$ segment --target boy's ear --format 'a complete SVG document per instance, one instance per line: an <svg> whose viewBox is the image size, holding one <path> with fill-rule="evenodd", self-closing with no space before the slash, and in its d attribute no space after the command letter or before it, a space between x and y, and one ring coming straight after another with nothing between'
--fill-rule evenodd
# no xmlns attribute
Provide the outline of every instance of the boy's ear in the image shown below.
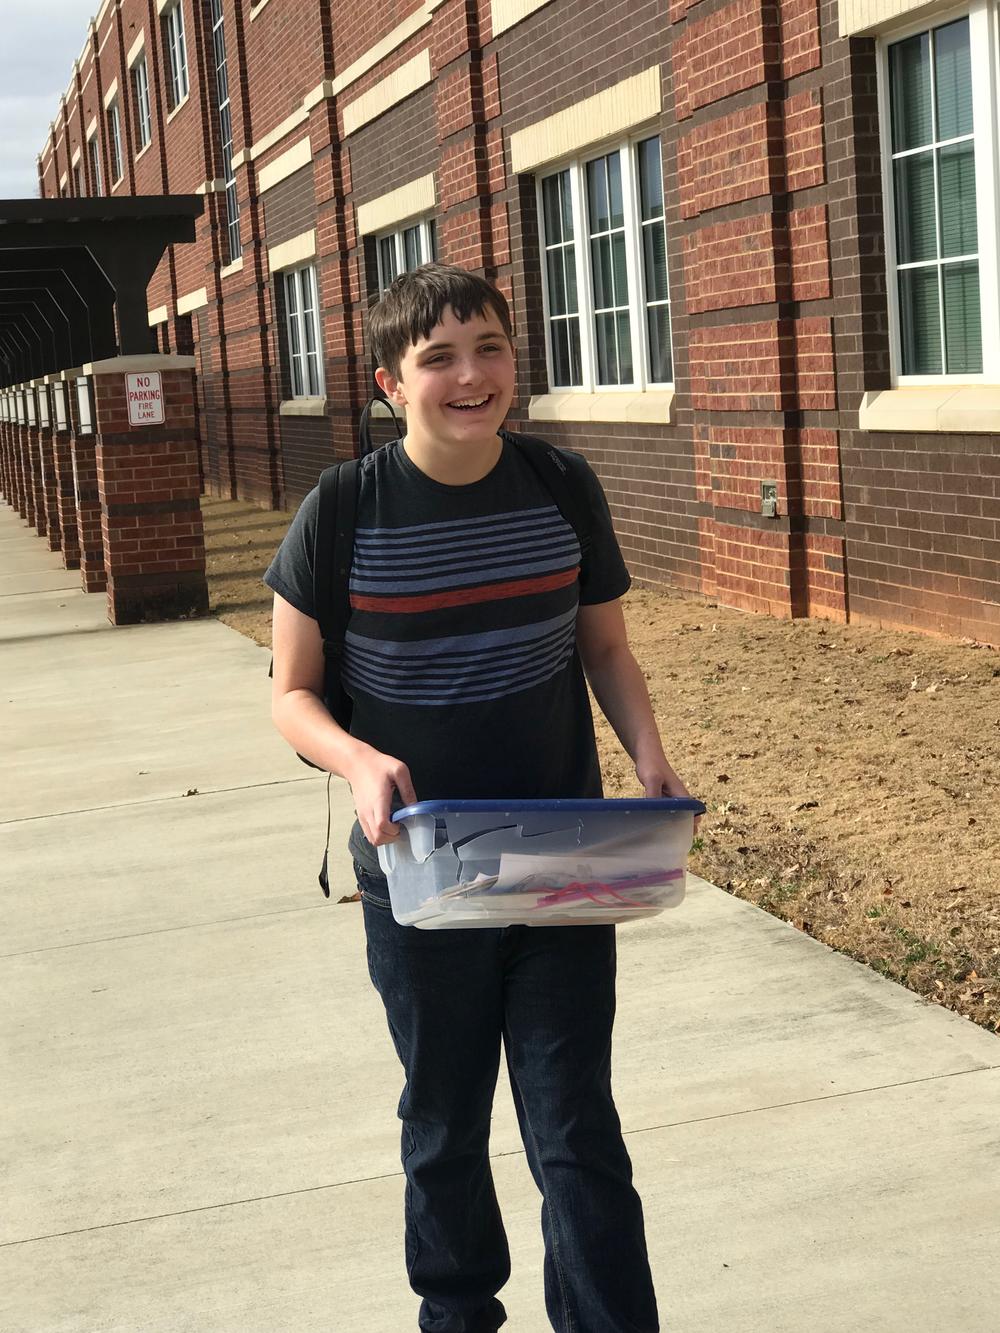
<svg viewBox="0 0 1000 1333"><path fill-rule="evenodd" d="M390 400L401 406L406 406L406 399L402 387L402 381L384 367L379 366L375 372L375 380L379 387Z"/></svg>

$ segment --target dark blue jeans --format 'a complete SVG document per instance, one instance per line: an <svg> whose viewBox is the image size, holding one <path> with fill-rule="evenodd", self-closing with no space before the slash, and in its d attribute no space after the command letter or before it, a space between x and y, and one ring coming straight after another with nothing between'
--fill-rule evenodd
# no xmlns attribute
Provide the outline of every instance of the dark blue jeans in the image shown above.
<svg viewBox="0 0 1000 1333"><path fill-rule="evenodd" d="M511 1275L509 1249L496 1198L489 1159L490 1122L502 1040L527 1161L543 1198L544 1280L547 1314L557 1333L655 1333L659 1326L646 1248L642 1212L611 1091L611 1042L615 1005L616 939L613 926L543 927L428 931L400 925L392 917L385 879L356 868L363 899L370 976L385 1005L389 1028L407 1079L397 1112L402 1120L402 1162L406 1178L405 1257L412 1288L422 1297L418 1324L425 1333L494 1333L507 1319L496 1294Z"/></svg>

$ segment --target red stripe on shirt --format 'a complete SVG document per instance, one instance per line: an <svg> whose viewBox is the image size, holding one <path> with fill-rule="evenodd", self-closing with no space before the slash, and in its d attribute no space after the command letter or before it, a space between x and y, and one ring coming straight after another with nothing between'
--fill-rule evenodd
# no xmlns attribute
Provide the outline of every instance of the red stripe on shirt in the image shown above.
<svg viewBox="0 0 1000 1333"><path fill-rule="evenodd" d="M352 610L410 613L476 604L551 591L567 586L576 580L579 571L577 567L549 575L469 588L451 590L444 592L403 597L376 597L351 594L350 603Z"/></svg>

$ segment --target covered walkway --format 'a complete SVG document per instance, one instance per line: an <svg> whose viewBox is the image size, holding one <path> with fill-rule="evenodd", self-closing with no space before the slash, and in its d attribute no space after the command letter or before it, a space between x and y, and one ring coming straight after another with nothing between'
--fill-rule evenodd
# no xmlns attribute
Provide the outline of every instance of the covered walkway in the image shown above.
<svg viewBox="0 0 1000 1333"><path fill-rule="evenodd" d="M324 781L299 765L268 722L266 651L214 620L111 630L99 598L91 598L9 509L0 506L0 659L3 663L0 841L0 989L3 995L5 1205L0 1223L0 1328L19 1333L402 1333L417 1324L402 1265L398 1100L402 1079L367 971L360 907L325 903L314 881L325 820ZM620 999L616 1054L616 1094L645 1209L664 1326L674 1333L905 1333L934 1328L993 1333L1000 1296L1000 1184L997 1173L1000 1041L710 885L696 880L679 910L620 929ZM503 1294L514 1333L544 1333L538 1198L525 1162L506 1085L500 1084L493 1128L493 1168L509 1231L515 1273ZM351 887L344 850L350 795L335 782L335 888Z"/></svg>

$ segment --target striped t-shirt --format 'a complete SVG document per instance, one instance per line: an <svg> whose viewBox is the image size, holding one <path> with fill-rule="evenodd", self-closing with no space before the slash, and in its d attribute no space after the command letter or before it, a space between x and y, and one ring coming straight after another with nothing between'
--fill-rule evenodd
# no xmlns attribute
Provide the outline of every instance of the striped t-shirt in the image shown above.
<svg viewBox="0 0 1000 1333"><path fill-rule="evenodd" d="M601 783L588 696L574 639L577 605L618 598L630 585L601 486L582 456L561 450L562 458L591 502L592 515L586 552L531 465L508 441L495 468L471 486L448 486L426 477L397 442L372 454L363 462L350 587L351 614L344 644L343 682L353 701L352 734L408 764L418 799L599 796ZM268 585L304 614L312 615L312 562L318 491L304 501L264 579ZM377 870L377 858L356 827L351 849L368 868Z"/></svg>

